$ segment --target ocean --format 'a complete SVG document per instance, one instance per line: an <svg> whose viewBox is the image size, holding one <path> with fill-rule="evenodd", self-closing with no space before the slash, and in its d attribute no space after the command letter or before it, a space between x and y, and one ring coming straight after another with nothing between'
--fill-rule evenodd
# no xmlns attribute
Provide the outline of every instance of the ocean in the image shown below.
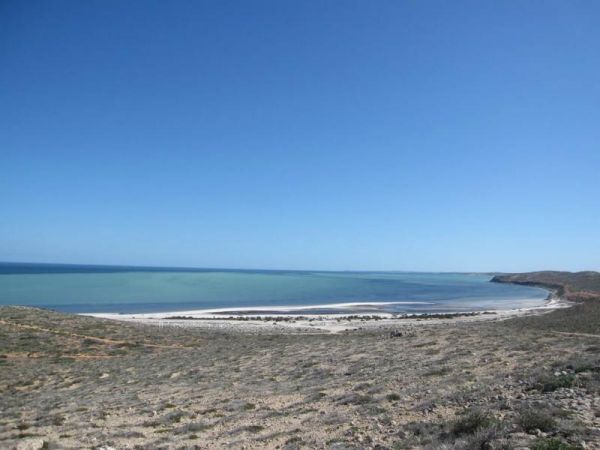
<svg viewBox="0 0 600 450"><path fill-rule="evenodd" d="M0 263L0 305L28 305L75 313L142 313L202 310L227 310L233 313L252 311L287 313L344 313L363 312L420 313L442 313L527 308L543 305L549 292L543 289L516 285L490 283L490 274L387 272L352 272L206 269L42 264Z"/></svg>

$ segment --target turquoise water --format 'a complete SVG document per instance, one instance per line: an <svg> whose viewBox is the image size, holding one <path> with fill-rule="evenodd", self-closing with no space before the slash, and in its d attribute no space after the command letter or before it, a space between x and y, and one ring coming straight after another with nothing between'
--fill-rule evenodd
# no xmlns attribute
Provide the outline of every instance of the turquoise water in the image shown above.
<svg viewBox="0 0 600 450"><path fill-rule="evenodd" d="M404 313L472 311L492 309L509 309L542 305L548 293L542 289L523 286L490 283L490 275L478 274L402 273L394 272L335 272L184 269L6 264L0 264L0 304L25 305L44 307L67 312L100 312L133 313L197 310L206 309L263 307L266 311L280 307L313 307L312 312L333 313L342 311L331 304L361 303L343 311L380 311ZM387 303L382 305L372 305L380 302Z"/></svg>

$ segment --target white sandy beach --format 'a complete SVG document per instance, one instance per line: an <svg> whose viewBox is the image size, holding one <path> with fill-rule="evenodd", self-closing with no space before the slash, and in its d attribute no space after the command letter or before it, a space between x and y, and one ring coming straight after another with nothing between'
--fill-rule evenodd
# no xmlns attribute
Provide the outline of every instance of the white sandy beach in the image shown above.
<svg viewBox="0 0 600 450"><path fill-rule="evenodd" d="M448 314L395 314L383 312L373 313L358 313L318 314L302 313L316 308L355 308L361 306L373 306L389 304L385 302L367 302L295 307L264 307L228 308L132 314L108 313L98 313L80 314L99 318L167 327L219 329L246 332L270 331L307 332L323 332L334 333L362 329L389 328L400 325L439 324L459 322L469 322L487 320L503 320L517 316L543 314L559 308L570 307L572 303L552 296L541 306L526 308L452 313ZM432 304L428 302L394 302L409 304ZM261 311L271 311L268 313L261 313ZM245 315L237 315L242 311Z"/></svg>

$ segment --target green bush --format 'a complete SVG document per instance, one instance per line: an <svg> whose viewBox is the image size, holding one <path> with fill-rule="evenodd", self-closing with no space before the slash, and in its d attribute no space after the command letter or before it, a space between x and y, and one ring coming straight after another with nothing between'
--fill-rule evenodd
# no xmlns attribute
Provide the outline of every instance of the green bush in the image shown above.
<svg viewBox="0 0 600 450"><path fill-rule="evenodd" d="M456 420L452 425L451 432L456 436L467 434L472 434L481 429L492 425L494 421L490 414L478 409L472 409L465 412L463 416Z"/></svg>
<svg viewBox="0 0 600 450"><path fill-rule="evenodd" d="M556 425L554 418L550 415L544 412L538 411L531 409L524 409L520 411L518 418L518 424L526 431L532 431L538 429L542 431L551 431Z"/></svg>
<svg viewBox="0 0 600 450"><path fill-rule="evenodd" d="M468 436L462 445L455 443L454 448L456 450L478 450L492 449L504 450L509 448L507 443L502 443L499 439L501 432L501 427L497 424L496 424L483 428L477 429L472 435Z"/></svg>
<svg viewBox="0 0 600 450"><path fill-rule="evenodd" d="M533 387L545 393L552 392L560 388L572 388L575 384L576 378L573 373L569 373L557 375L544 373L536 378L533 384Z"/></svg>

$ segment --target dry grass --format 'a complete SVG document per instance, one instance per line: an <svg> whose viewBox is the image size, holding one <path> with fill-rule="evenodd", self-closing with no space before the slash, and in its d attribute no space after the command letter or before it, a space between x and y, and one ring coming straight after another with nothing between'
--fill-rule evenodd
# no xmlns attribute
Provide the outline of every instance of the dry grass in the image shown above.
<svg viewBox="0 0 600 450"><path fill-rule="evenodd" d="M8 448L20 439L43 439L48 447L89 448L100 446L151 448L240 448L452 448L476 448L484 445L529 446L552 438L565 445L577 445L581 440L600 447L598 407L599 339L589 335L557 335L552 327L560 320L564 331L575 333L583 319L573 319L570 309L538 317L498 322L461 323L439 326L434 322L398 327L403 336L390 338L390 329L329 334L251 334L142 326L61 314L27 308L0 308L0 394L3 403L0 418L0 447ZM551 412L549 421L535 422L547 438L527 434L536 418L525 414L541 408ZM545 390L542 380L566 376L571 381ZM585 322L588 330L598 330L598 324L591 313Z"/></svg>

